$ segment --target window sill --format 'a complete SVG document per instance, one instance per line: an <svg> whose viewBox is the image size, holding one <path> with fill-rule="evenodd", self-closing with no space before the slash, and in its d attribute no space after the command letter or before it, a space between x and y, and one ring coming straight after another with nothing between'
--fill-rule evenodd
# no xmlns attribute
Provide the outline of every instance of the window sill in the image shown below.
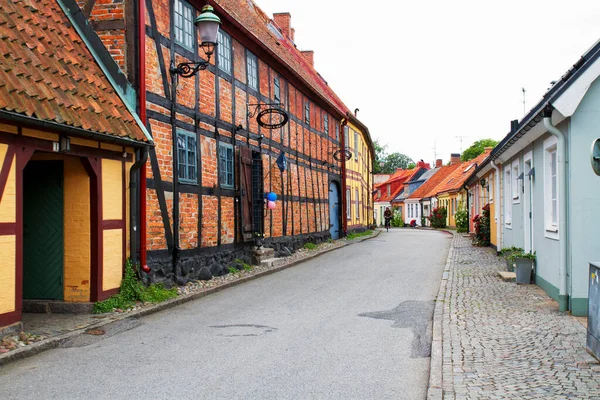
<svg viewBox="0 0 600 400"><path fill-rule="evenodd" d="M545 234L544 236L549 239L555 240L559 240L559 233L557 228L546 228L545 230Z"/></svg>
<svg viewBox="0 0 600 400"><path fill-rule="evenodd" d="M513 230L512 229L512 223L505 223L505 228Z"/></svg>

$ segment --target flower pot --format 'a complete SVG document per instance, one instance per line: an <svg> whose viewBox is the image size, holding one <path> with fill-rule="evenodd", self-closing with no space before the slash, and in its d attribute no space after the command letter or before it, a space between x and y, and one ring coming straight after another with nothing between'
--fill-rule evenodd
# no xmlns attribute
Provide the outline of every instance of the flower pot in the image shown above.
<svg viewBox="0 0 600 400"><path fill-rule="evenodd" d="M514 264L516 272L516 283L521 284L531 284L531 278L533 267L533 259L515 257Z"/></svg>

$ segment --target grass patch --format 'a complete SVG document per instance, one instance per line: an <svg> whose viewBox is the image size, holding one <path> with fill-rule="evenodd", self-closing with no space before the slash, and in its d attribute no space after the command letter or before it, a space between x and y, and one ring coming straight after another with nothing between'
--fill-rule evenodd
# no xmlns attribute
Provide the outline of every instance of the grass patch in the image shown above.
<svg viewBox="0 0 600 400"><path fill-rule="evenodd" d="M93 313L104 313L111 312L115 309L126 309L134 305L138 301L142 302L157 303L173 298L177 296L177 288L166 289L162 284L153 284L147 287L141 282L138 279L132 265L131 260L127 260L125 268L125 275L122 280L120 292L104 301L96 302L93 307Z"/></svg>
<svg viewBox="0 0 600 400"><path fill-rule="evenodd" d="M363 232L361 232L351 233L347 235L347 238L351 240L357 238L371 235L372 231L371 230L367 230Z"/></svg>
<svg viewBox="0 0 600 400"><path fill-rule="evenodd" d="M307 242L309 243L305 243L303 247L308 250L313 250L317 248L317 245L315 243Z"/></svg>
<svg viewBox="0 0 600 400"><path fill-rule="evenodd" d="M250 271L253 269L253 266L246 263L241 259L239 258L237 258L233 260L235 262L242 265L243 269L243 270Z"/></svg>

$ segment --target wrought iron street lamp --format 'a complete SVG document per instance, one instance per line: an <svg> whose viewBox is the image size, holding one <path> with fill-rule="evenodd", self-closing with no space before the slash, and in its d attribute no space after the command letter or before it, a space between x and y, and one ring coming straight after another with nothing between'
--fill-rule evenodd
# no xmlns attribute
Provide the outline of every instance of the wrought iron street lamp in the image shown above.
<svg viewBox="0 0 600 400"><path fill-rule="evenodd" d="M179 253L179 171L179 161L178 159L179 151L176 122L177 92L178 80L179 76L186 78L196 75L198 71L207 69L210 63L210 59L217 44L217 38L221 21L219 17L213 13L214 9L209 5L205 5L202 9L200 14L196 19L194 23L198 30L200 35L200 44L199 46L207 57L207 61L189 62L178 63L175 67L175 54L173 54L170 67L171 79L171 113L172 135L173 183L173 273L177 276L176 266Z"/></svg>

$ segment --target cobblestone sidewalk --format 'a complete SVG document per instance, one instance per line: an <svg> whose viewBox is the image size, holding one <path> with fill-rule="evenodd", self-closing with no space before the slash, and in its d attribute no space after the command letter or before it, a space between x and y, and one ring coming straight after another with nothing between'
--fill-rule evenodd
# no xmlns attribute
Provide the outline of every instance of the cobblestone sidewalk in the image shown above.
<svg viewBox="0 0 600 400"><path fill-rule="evenodd" d="M565 313L559 313L557 304L535 285L519 285L501 280L496 272L503 269L503 260L496 256L494 249L473 247L469 239L459 234L455 234L438 296L434 318L434 331L428 399L600 399L600 363L585 350L586 328L576 319Z"/></svg>

